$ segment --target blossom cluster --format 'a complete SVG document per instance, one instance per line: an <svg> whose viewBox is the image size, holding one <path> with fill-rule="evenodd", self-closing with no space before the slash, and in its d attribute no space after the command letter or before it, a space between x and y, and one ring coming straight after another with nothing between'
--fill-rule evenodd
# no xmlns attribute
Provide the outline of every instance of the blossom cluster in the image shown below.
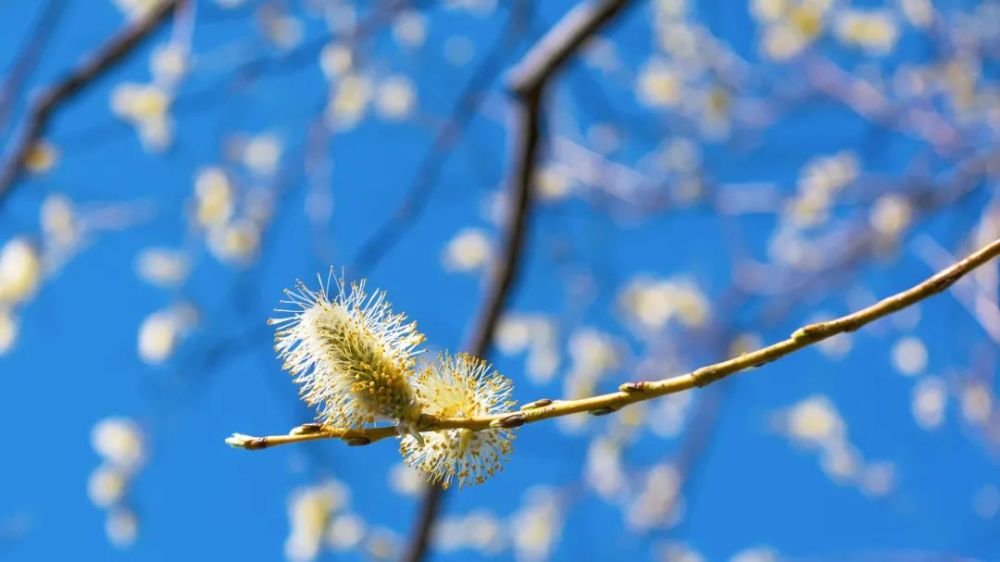
<svg viewBox="0 0 1000 562"><path fill-rule="evenodd" d="M348 285L340 278L330 278L315 291L300 281L277 311L287 316L268 321L276 327L275 348L286 369L300 386L301 397L310 405L318 408L319 420L328 426L358 428L381 421L394 422L400 433L400 450L406 463L421 472L426 480L447 487L456 481L459 486L481 483L495 473L511 453L513 435L508 429L492 428L479 431L459 428L420 433L422 417L467 418L501 413L513 407L511 382L482 360L471 355L442 353L433 361L418 361L425 337L403 313L394 313L383 291L367 292L364 281Z"/></svg>

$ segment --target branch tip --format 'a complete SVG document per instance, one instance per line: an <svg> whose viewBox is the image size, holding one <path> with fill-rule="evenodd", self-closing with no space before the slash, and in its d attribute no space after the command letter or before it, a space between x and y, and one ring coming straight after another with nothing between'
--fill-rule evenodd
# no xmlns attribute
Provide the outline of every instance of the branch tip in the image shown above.
<svg viewBox="0 0 1000 562"><path fill-rule="evenodd" d="M261 449L267 447L267 439L255 437L239 433L235 433L226 439L225 443L234 448L249 450Z"/></svg>

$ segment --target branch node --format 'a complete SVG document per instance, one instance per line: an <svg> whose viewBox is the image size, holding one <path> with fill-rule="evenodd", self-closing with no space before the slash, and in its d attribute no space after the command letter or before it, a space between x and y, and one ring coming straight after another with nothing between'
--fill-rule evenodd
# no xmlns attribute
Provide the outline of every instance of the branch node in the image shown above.
<svg viewBox="0 0 1000 562"><path fill-rule="evenodd" d="M513 428L523 426L526 420L524 414L516 413L509 415L494 420L490 423L490 427L499 428Z"/></svg>
<svg viewBox="0 0 1000 562"><path fill-rule="evenodd" d="M610 406L606 406L592 410L591 409L588 413L594 416L602 416L610 414L618 410L615 408Z"/></svg>
<svg viewBox="0 0 1000 562"><path fill-rule="evenodd" d="M361 436L356 436L352 437L347 437L343 439L347 445L353 447L358 446L362 446L367 445L371 443L371 439L367 437Z"/></svg>
<svg viewBox="0 0 1000 562"><path fill-rule="evenodd" d="M630 382L627 382L619 386L618 391L631 394L646 392L649 388L649 383L645 381L634 381Z"/></svg>
<svg viewBox="0 0 1000 562"><path fill-rule="evenodd" d="M791 338L796 341L809 340L816 336L819 331L820 325L812 324L800 328L793 332Z"/></svg>

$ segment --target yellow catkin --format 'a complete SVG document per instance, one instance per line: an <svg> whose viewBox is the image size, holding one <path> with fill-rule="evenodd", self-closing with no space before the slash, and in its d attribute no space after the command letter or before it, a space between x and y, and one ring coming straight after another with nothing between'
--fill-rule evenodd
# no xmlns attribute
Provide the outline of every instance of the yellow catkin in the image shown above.
<svg viewBox="0 0 1000 562"><path fill-rule="evenodd" d="M400 450L407 464L423 473L427 480L449 487L455 481L460 487L482 483L500 469L512 451L513 434L509 429L491 428L478 431L466 429L450 429L424 433L421 438L411 435L402 437ZM515 403L509 399L513 388L511 381L497 372L487 362L466 354L451 356L444 354L420 371L414 382L415 393L425 413L439 417L456 418L495 414L513 409Z"/></svg>

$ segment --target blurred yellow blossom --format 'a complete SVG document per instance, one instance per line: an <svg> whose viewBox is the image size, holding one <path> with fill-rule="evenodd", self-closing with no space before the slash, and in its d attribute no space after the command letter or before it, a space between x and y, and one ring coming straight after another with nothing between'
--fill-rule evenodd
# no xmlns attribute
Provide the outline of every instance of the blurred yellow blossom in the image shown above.
<svg viewBox="0 0 1000 562"><path fill-rule="evenodd" d="M94 426L91 432L91 443L94 450L107 462L114 466L124 469L134 469L144 458L145 440L142 432L138 425L130 419L119 417L109 417L101 420Z"/></svg>
<svg viewBox="0 0 1000 562"><path fill-rule="evenodd" d="M402 46L410 48L416 48L422 46L426 39L427 31L427 26L425 18L421 13L415 10L404 10L397 15L392 28L392 34L396 41Z"/></svg>
<svg viewBox="0 0 1000 562"><path fill-rule="evenodd" d="M845 432L844 424L839 414L829 399L821 395L816 395L799 402L784 413L782 424L786 433L791 437L804 443L819 444L838 440L842 438Z"/></svg>
<svg viewBox="0 0 1000 562"><path fill-rule="evenodd" d="M332 549L336 551L344 551L352 549L358 546L364 538L367 530L365 523L360 517L354 514L346 513L341 513L334 516L326 531L326 544Z"/></svg>
<svg viewBox="0 0 1000 562"><path fill-rule="evenodd" d="M166 91L155 85L126 82L116 86L112 92L112 99L111 103L113 111L120 117L135 122L153 121L164 117L170 105L170 98Z"/></svg>
<svg viewBox="0 0 1000 562"><path fill-rule="evenodd" d="M479 270L488 264L492 250L491 242L485 230L478 228L466 228L457 233L447 244L442 256L443 265L448 271L471 272Z"/></svg>
<svg viewBox="0 0 1000 562"><path fill-rule="evenodd" d="M205 228L213 228L223 226L233 214L234 198L233 188L226 173L219 167L207 167L199 171L195 179L196 215L198 224Z"/></svg>
<svg viewBox="0 0 1000 562"><path fill-rule="evenodd" d="M771 548L767 547L756 547L743 550L733 555L728 562L779 562L778 554Z"/></svg>
<svg viewBox="0 0 1000 562"><path fill-rule="evenodd" d="M328 80L332 81L344 75L352 69L353 65L353 54L350 48L346 45L339 43L330 43L323 48L320 55L320 66L325 76Z"/></svg>
<svg viewBox="0 0 1000 562"><path fill-rule="evenodd" d="M280 12L277 10L263 10L261 20L264 34L274 45L282 49L291 49L301 42L304 32L303 25L301 21L294 17Z"/></svg>
<svg viewBox="0 0 1000 562"><path fill-rule="evenodd" d="M759 48L765 56L780 61L786 60L797 56L821 34L825 25L824 21L833 0L755 0L751 7L751 14L764 25Z"/></svg>
<svg viewBox="0 0 1000 562"><path fill-rule="evenodd" d="M154 364L161 363L170 357L175 350L181 336L192 327L197 319L197 312L190 305L180 305L155 312L145 318L140 327L138 337L138 355L145 363Z"/></svg>
<svg viewBox="0 0 1000 562"><path fill-rule="evenodd" d="M612 438L602 437L590 441L584 469L586 482L600 497L610 500L616 499L626 488L628 483L621 456L621 444Z"/></svg>
<svg viewBox="0 0 1000 562"><path fill-rule="evenodd" d="M933 21L934 15L934 8L931 0L901 0L901 5L902 13L910 24L921 29L929 27Z"/></svg>
<svg viewBox="0 0 1000 562"><path fill-rule="evenodd" d="M821 468L832 481L843 484L848 483L856 479L863 466L861 457L857 450L844 439L840 439L822 444L821 453Z"/></svg>
<svg viewBox="0 0 1000 562"><path fill-rule="evenodd" d="M324 541L325 533L330 522L332 514L345 505L347 500L347 490L339 482L330 481L319 485L299 488L291 494L288 504L288 514L290 531L285 543L285 555L288 560L306 562L316 558Z"/></svg>
<svg viewBox="0 0 1000 562"><path fill-rule="evenodd" d="M105 527L105 531L108 538L112 545L118 548L126 548L132 545L136 539L138 534L138 519L135 513L131 510L127 508L119 506L109 511L106 518Z"/></svg>
<svg viewBox="0 0 1000 562"><path fill-rule="evenodd" d="M975 382L970 384L966 384L962 389L960 399L961 409L963 416L967 422L974 424L984 424L990 419L992 412L994 399L989 389L985 384L979 382Z"/></svg>
<svg viewBox="0 0 1000 562"><path fill-rule="evenodd" d="M134 125L144 146L151 150L161 150L169 145L173 136L173 126L168 114L171 100L170 94L159 85L126 82L117 85L112 92L111 103L112 111L120 118Z"/></svg>
<svg viewBox="0 0 1000 562"><path fill-rule="evenodd" d="M413 112L416 102L416 93L412 81L407 77L398 75L388 77L379 84L375 101L375 107L381 116L388 119L402 119L407 117Z"/></svg>
<svg viewBox="0 0 1000 562"><path fill-rule="evenodd" d="M668 542L660 548L659 562L706 562L703 556L689 546L680 542Z"/></svg>
<svg viewBox="0 0 1000 562"><path fill-rule="evenodd" d="M679 77L674 70L662 62L654 61L645 64L639 72L637 88L640 100L652 107L671 107L677 105L681 99L682 88Z"/></svg>
<svg viewBox="0 0 1000 562"><path fill-rule="evenodd" d="M670 464L661 464L653 467L646 474L642 487L631 503L628 509L627 520L629 525L633 530L644 531L654 527L671 526L678 522L683 510L679 494L681 482L680 475L676 467Z"/></svg>
<svg viewBox="0 0 1000 562"><path fill-rule="evenodd" d="M898 340L892 347L892 363L894 368L901 374L910 376L918 374L922 372L926 369L928 358L928 354L927 349L922 340L914 336L908 336Z"/></svg>
<svg viewBox="0 0 1000 562"><path fill-rule="evenodd" d="M31 298L40 284L42 276L42 267L41 260L35 245L24 238L17 237L7 241L0 250L0 303L16 304Z"/></svg>
<svg viewBox="0 0 1000 562"><path fill-rule="evenodd" d="M835 26L835 34L840 41L847 45L861 48L873 54L883 54L892 50L897 39L898 31L895 23L887 11L848 9L838 13Z"/></svg>
<svg viewBox="0 0 1000 562"><path fill-rule="evenodd" d="M627 317L645 330L657 330L662 328L671 320L675 319L687 327L698 327L706 322L710 313L710 305L708 300L698 287L691 281L683 279L657 279L637 278L628 284L619 297Z"/></svg>
<svg viewBox="0 0 1000 562"><path fill-rule="evenodd" d="M188 70L188 51L182 44L175 42L169 42L155 48L151 56L150 69L156 83L166 88L175 86Z"/></svg>
<svg viewBox="0 0 1000 562"><path fill-rule="evenodd" d="M911 205L908 200L898 195L890 194L881 197L877 200L872 210L870 218L871 225L877 233L891 239L898 237L909 225L912 213Z"/></svg>
<svg viewBox="0 0 1000 562"><path fill-rule="evenodd" d="M260 243L261 231L259 225L250 220L237 220L220 228L210 231L207 242L209 251L218 259L231 265L244 266L250 263L257 254Z"/></svg>
<svg viewBox="0 0 1000 562"><path fill-rule="evenodd" d="M91 473L87 487L88 496L93 504L99 507L105 508L121 502L124 496L128 480L128 474L119 467L112 465L101 465Z"/></svg>
<svg viewBox="0 0 1000 562"><path fill-rule="evenodd" d="M252 172L259 175L265 175L274 173L281 159L283 148L281 141L273 135L267 134L260 134L252 137L246 141L242 148L242 162Z"/></svg>
<svg viewBox="0 0 1000 562"><path fill-rule="evenodd" d="M563 199L570 194L572 186L572 180L569 169L565 165L554 163L540 167L536 173L534 183L536 193L541 200L552 201Z"/></svg>
<svg viewBox="0 0 1000 562"><path fill-rule="evenodd" d="M114 4L130 19L140 19L144 17L160 4L164 1L162 0L113 0Z"/></svg>
<svg viewBox="0 0 1000 562"><path fill-rule="evenodd" d="M83 228L71 201L63 194L53 194L46 197L41 206L40 213L40 226L47 242L55 246L70 246L79 239Z"/></svg>
<svg viewBox="0 0 1000 562"><path fill-rule="evenodd" d="M754 0L751 2L750 13L754 18L762 21L771 22L777 21L784 16L788 8L789 0Z"/></svg>
<svg viewBox="0 0 1000 562"><path fill-rule="evenodd" d="M869 495L876 497L882 497L892 492L896 485L895 467L892 463L886 462L877 462L867 465L861 475L860 485L862 490Z"/></svg>
<svg viewBox="0 0 1000 562"><path fill-rule="evenodd" d="M12 348L16 341L18 328L16 321L10 311L4 306L0 305L0 356L6 353Z"/></svg>
<svg viewBox="0 0 1000 562"><path fill-rule="evenodd" d="M163 248L154 247L142 251L136 261L136 267L139 277L154 285L162 287L172 287L180 284L186 279L189 271L189 265L187 257L179 251Z"/></svg>
<svg viewBox="0 0 1000 562"><path fill-rule="evenodd" d="M373 94L373 89L371 81L368 77L353 73L349 73L342 76L335 85L334 92L327 107L327 120L338 129L342 130L352 128L361 120L367 110Z"/></svg>
<svg viewBox="0 0 1000 562"><path fill-rule="evenodd" d="M947 396L947 388L945 382L940 377L927 377L920 380L914 387L912 393L912 413L918 425L927 430L939 427L943 423Z"/></svg>
<svg viewBox="0 0 1000 562"><path fill-rule="evenodd" d="M417 470L408 466L404 463L398 463L389 470L389 482L390 488L400 495L415 497L426 488L426 484L425 480Z"/></svg>
<svg viewBox="0 0 1000 562"><path fill-rule="evenodd" d="M562 513L555 490L539 487L528 490L524 505L511 519L510 530L515 555L518 562L540 562L549 559L561 533L563 522Z"/></svg>

